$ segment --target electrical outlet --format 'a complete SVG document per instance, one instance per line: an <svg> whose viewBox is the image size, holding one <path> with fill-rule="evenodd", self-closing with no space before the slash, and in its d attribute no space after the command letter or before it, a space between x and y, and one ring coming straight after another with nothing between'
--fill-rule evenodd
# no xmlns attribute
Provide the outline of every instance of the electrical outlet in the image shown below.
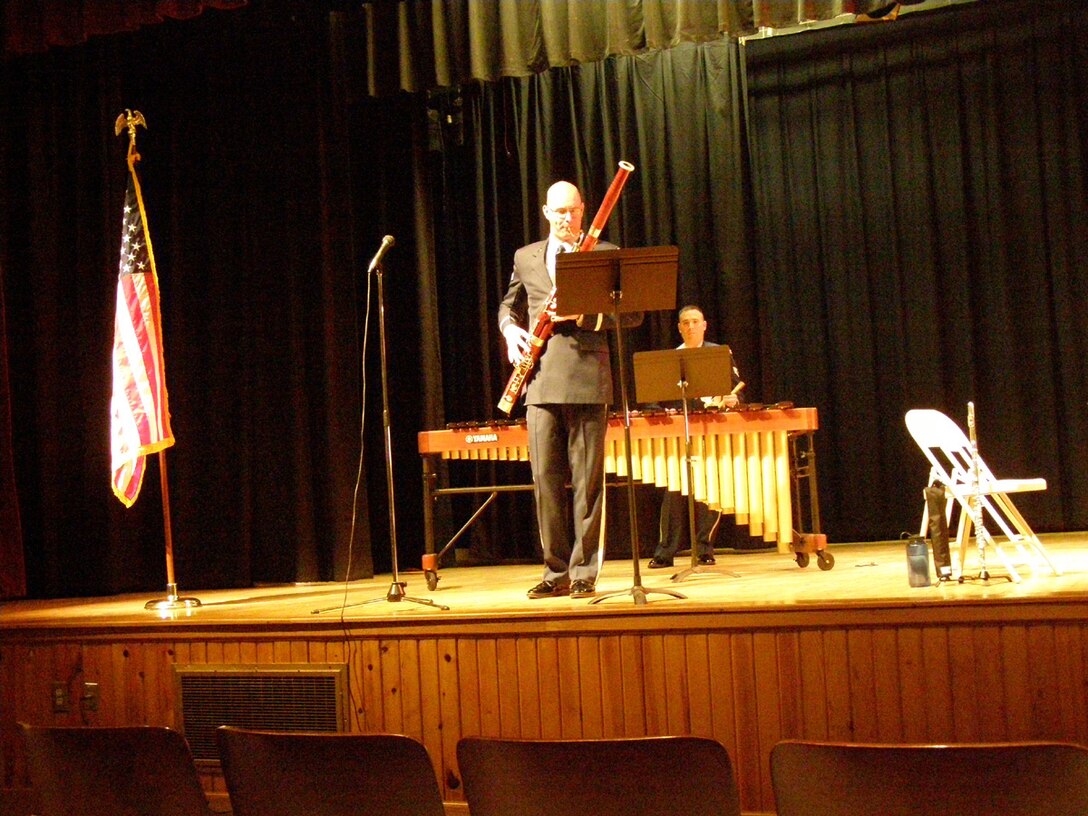
<svg viewBox="0 0 1088 816"><path fill-rule="evenodd" d="M81 706L84 711L97 711L99 704L99 684L95 682L84 682L81 700Z"/></svg>
<svg viewBox="0 0 1088 816"><path fill-rule="evenodd" d="M52 710L54 714L67 713L70 708L70 701L68 687L66 683L59 681L53 681L51 689Z"/></svg>

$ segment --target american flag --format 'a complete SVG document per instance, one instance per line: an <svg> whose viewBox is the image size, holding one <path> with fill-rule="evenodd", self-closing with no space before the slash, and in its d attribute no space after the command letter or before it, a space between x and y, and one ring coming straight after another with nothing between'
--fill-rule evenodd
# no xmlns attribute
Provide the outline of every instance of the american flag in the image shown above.
<svg viewBox="0 0 1088 816"><path fill-rule="evenodd" d="M142 213L138 182L133 169L129 179L125 200L116 305L113 353L113 387L111 403L111 451L113 492L127 508L136 501L143 481L146 455L169 447L175 442L170 427L164 364L158 284L148 230Z"/></svg>

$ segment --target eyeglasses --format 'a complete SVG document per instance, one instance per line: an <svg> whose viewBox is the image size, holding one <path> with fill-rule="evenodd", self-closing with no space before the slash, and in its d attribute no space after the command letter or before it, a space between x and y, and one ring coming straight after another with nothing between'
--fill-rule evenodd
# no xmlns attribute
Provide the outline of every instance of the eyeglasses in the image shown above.
<svg viewBox="0 0 1088 816"><path fill-rule="evenodd" d="M583 211L585 205L579 205L571 207L564 207L556 208L546 207L549 213L556 216L563 217L577 214Z"/></svg>

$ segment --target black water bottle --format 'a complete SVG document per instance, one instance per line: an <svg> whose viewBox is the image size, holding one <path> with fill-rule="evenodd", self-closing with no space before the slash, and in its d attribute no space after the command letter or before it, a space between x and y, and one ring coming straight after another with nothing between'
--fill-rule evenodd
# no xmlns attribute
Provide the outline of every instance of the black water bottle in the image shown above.
<svg viewBox="0 0 1088 816"><path fill-rule="evenodd" d="M912 536L907 540L906 551L909 583L911 587L926 587L931 585L929 555L926 539L920 536Z"/></svg>

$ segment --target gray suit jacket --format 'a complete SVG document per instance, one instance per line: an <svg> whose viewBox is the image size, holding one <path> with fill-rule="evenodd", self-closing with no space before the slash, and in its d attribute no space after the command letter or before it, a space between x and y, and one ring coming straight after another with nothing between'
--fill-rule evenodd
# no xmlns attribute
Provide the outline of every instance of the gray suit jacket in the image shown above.
<svg viewBox="0 0 1088 816"><path fill-rule="evenodd" d="M584 315L580 327L572 321L558 322L529 381L526 396L526 404L580 403L585 404L609 404L613 395L608 339L605 331L613 322L610 315ZM545 306L552 289L552 282L547 270L545 256L548 240L542 240L516 250L509 286L498 312L500 330L511 320L524 328L531 329L536 317ZM594 251L619 249L614 245L603 242L596 244Z"/></svg>

